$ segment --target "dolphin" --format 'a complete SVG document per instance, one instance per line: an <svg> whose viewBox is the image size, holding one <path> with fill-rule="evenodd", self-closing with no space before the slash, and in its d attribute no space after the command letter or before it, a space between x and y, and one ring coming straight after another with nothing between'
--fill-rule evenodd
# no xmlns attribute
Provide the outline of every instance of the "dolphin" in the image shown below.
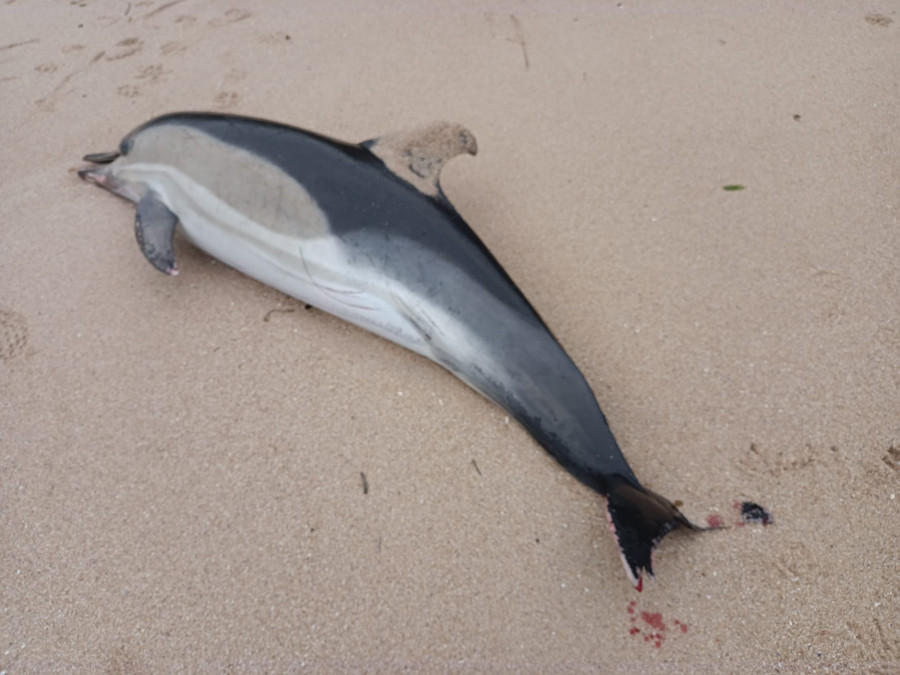
<svg viewBox="0 0 900 675"><path fill-rule="evenodd" d="M608 520L630 580L640 591L644 572L652 577L651 553L663 537L676 528L698 529L669 500L643 487L628 464L587 381L517 286L444 195L439 180L443 165L458 154L477 154L476 138L463 126L442 122L353 144L267 120L210 113L174 113L155 118L126 135L116 151L85 155L93 165L78 172L81 177L137 204L135 232L142 253L157 270L178 274L173 242L177 222L194 245L244 274L427 357L506 410L574 477L606 498Z"/></svg>

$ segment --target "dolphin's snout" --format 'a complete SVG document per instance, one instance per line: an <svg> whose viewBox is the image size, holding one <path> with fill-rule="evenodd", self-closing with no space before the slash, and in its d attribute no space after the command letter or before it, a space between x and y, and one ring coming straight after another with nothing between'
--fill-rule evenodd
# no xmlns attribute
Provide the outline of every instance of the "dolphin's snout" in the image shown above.
<svg viewBox="0 0 900 675"><path fill-rule="evenodd" d="M79 170L77 173L79 177L86 181L101 185L105 182L105 174L102 168L94 167L90 167Z"/></svg>

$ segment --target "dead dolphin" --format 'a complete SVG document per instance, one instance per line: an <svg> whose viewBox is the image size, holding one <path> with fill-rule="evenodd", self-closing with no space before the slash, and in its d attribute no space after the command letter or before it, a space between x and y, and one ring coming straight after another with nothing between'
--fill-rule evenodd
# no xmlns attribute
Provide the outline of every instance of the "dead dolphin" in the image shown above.
<svg viewBox="0 0 900 675"><path fill-rule="evenodd" d="M177 274L173 238L177 221L192 242L212 256L258 280L430 358L509 412L559 463L583 483L607 498L608 518L630 579L640 591L643 570L652 575L651 552L665 535L679 526L695 528L670 501L642 487L627 463L586 380L510 277L445 197L438 180L445 162L461 153L477 154L475 136L459 125L441 123L352 145L271 121L227 115L180 112L153 119L125 136L117 151L87 155L84 160L100 165L79 171L79 175L137 204L136 232L141 251L158 270Z"/></svg>

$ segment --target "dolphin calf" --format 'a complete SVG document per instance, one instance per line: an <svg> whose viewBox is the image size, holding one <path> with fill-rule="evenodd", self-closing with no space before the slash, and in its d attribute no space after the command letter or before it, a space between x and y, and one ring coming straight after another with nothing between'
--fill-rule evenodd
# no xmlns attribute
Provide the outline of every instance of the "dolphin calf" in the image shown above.
<svg viewBox="0 0 900 675"><path fill-rule="evenodd" d="M137 204L135 232L141 251L153 266L169 275L178 273L172 239L178 222L192 243L226 264L285 293L393 341L438 363L510 413L573 476L606 498L608 519L630 580L640 591L643 571L652 576L651 552L666 534L679 527L698 529L669 501L642 486L625 459L585 378L499 263L453 207L440 188L440 170L453 156L477 153L475 137L460 125L442 123L352 144L274 122L240 116L178 112L153 119L128 134L115 151L88 155L83 159L96 165L79 171L79 176Z"/></svg>

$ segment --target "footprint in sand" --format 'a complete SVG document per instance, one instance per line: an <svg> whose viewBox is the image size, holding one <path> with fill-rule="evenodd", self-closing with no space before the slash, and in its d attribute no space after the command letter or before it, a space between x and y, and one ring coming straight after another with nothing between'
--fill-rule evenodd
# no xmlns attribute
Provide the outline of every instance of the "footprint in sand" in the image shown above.
<svg viewBox="0 0 900 675"><path fill-rule="evenodd" d="M24 353L28 342L28 329L25 317L17 312L0 308L0 360L9 360Z"/></svg>

